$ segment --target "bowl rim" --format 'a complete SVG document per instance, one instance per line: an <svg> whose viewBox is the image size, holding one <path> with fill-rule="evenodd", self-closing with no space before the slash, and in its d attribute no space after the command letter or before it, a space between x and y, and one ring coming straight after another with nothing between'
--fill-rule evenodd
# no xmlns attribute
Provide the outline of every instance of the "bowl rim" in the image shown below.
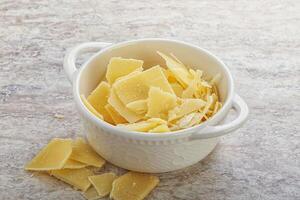
<svg viewBox="0 0 300 200"><path fill-rule="evenodd" d="M204 128L208 125L212 123L212 121L222 114L230 109L232 105L232 101L234 96L234 84L232 76L227 66L217 57L213 54L207 50L198 46L182 41L172 39L156 38L145 38L143 39L130 40L109 45L105 47L97 52L92 56L74 73L73 86L73 94L78 110L87 118L99 127L103 128L111 134L114 134L123 137L138 139L143 140L155 140L159 139L162 140L178 138L184 138L189 136L193 133L197 132ZM149 133L133 131L126 130L116 126L110 124L100 119L90 112L84 105L80 97L79 89L79 85L82 73L88 65L93 60L101 54L114 48L118 48L123 46L132 44L136 43L145 42L169 42L187 46L192 48L205 54L219 63L219 67L223 68L224 73L228 80L228 87L227 85L228 93L227 98L224 104L220 110L211 118L204 122L198 125L184 129L180 130L162 133Z"/></svg>

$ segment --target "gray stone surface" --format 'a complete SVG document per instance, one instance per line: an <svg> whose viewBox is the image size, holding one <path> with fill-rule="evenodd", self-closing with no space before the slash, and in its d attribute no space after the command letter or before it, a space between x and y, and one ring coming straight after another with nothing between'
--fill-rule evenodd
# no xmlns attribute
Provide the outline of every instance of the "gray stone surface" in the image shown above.
<svg viewBox="0 0 300 200"><path fill-rule="evenodd" d="M80 123L72 98L70 85L66 78L62 66L63 57L66 49L82 42L91 41L102 41L117 42L132 39L148 37L172 38L192 43L208 49L225 61L232 71L235 80L237 92L248 102L251 112L248 122L238 131L223 137L216 149L204 161L184 170L160 175L161 183L147 199L204 200L255 199L300 199L300 151L299 147L300 91L300 2L296 0L258 0L248 1L222 0L200 1L192 0L178 1L172 0L151 1L141 0L137 1L53 0L49 1L43 0L0 0L0 194L0 199L83 199L79 192L51 177L41 174L32 174L23 170L23 166L53 137L74 137L81 134ZM108 164L104 170L113 170L119 173L124 171ZM65 115L63 119L54 118L55 114Z"/></svg>

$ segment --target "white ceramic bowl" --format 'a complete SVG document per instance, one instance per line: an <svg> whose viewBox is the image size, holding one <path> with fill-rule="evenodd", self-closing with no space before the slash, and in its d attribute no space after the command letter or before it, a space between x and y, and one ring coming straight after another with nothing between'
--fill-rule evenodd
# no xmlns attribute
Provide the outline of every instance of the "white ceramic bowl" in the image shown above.
<svg viewBox="0 0 300 200"><path fill-rule="evenodd" d="M116 44L94 42L82 44L70 50L67 54L64 61L64 68L69 79L73 85L73 93L76 104L83 122L84 129L89 143L101 156L111 163L120 167L130 170L143 172L156 173L166 172L180 169L189 166L198 162L207 156L214 148L219 140L219 137L237 129L245 122L248 115L248 108L246 104L234 91L234 85L232 77L228 69L224 63L207 51L203 49L193 45L178 41L163 39L143 39L124 42ZM174 132L158 134L156 133L144 133L128 131L111 125L101 120L95 116L85 107L80 98L80 94L89 95L90 93L105 76L106 67L111 57L117 56L140 59L145 61L145 66L150 67L157 64L165 65L163 61L156 53L157 50L168 53L172 52L184 63L191 67L200 69L210 76L220 73L222 78L218 85L220 96L223 103L222 109L210 119L200 125L190 128ZM78 70L74 64L78 55L84 52L94 52L98 52L93 56ZM231 109L235 109L237 116L233 121L220 125L220 123L226 116Z"/></svg>

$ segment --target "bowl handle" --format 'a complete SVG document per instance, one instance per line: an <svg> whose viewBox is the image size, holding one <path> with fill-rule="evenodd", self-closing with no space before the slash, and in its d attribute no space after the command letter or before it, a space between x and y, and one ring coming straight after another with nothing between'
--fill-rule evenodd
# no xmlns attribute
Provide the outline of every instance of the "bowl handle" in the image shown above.
<svg viewBox="0 0 300 200"><path fill-rule="evenodd" d="M206 139L210 138L217 137L224 135L227 133L231 132L241 127L248 117L249 111L247 104L245 102L239 95L235 94L233 101L232 108L236 111L237 115L237 117L232 121L225 124L213 126L208 126L196 133L191 136L191 139Z"/></svg>
<svg viewBox="0 0 300 200"><path fill-rule="evenodd" d="M83 53L92 52L98 51L111 44L112 43L100 42L90 42L86 43L83 43L79 45L76 46L67 52L64 58L64 64L63 64L65 72L66 73L69 80L72 83L74 75L74 74L77 70L76 64L76 60L79 55Z"/></svg>

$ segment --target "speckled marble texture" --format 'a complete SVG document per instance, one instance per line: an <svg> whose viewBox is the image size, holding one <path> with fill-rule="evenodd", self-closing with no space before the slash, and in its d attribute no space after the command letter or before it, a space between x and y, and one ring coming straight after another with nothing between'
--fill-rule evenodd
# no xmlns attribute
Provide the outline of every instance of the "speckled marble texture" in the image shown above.
<svg viewBox="0 0 300 200"><path fill-rule="evenodd" d="M48 1L44 0L1 0L0 5L0 190L0 199L6 200L33 199L83 199L79 192L59 181L46 175L26 173L22 167L53 137L74 137L82 134L80 122L73 101L70 85L63 71L62 62L66 49L82 42L93 41L117 42L132 39L148 37L161 37L182 40L204 47L220 57L231 68L236 84L236 90L247 102L251 110L248 122L238 131L223 137L216 149L204 161L184 170L160 175L161 183L147 199L176 200L228 200L265 199L269 200L300 199L300 138L299 134L300 102L300 2L296 0L255 0L251 1L221 0L202 1L192 0L181 1L169 0L151 1L141 0L137 1L55 0ZM102 171L114 171L120 174L125 171L108 164ZM63 119L55 118L55 114L65 115ZM83 56L80 63L87 57Z"/></svg>

